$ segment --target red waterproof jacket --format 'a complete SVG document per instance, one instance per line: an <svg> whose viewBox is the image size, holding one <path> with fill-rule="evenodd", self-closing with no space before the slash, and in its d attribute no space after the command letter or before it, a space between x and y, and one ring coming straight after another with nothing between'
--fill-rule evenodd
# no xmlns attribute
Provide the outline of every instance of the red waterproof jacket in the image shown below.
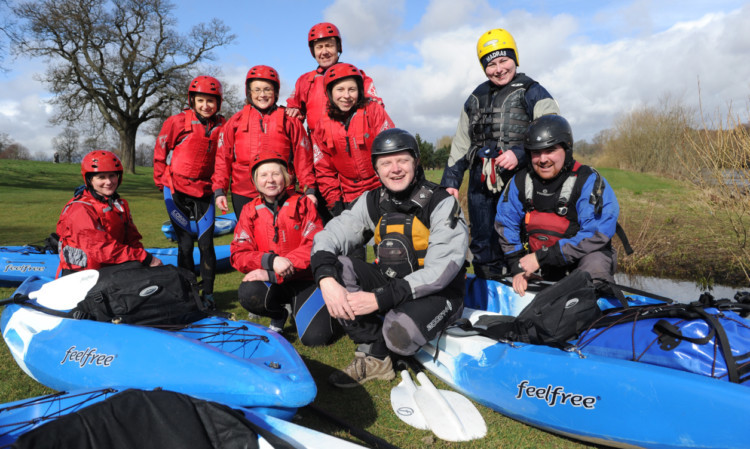
<svg viewBox="0 0 750 449"><path fill-rule="evenodd" d="M154 151L154 182L161 191L165 185L173 191L200 198L213 193L211 179L213 174L221 127L227 121L221 116L217 116L217 120L210 120L208 126L202 125L193 109L186 109L180 113L170 117L164 122L156 143Z"/></svg>
<svg viewBox="0 0 750 449"><path fill-rule="evenodd" d="M386 129L394 128L394 124L380 103L370 99L364 107L355 111L347 124L331 119L327 114L318 123L312 136L315 169L318 180L318 187L329 206L341 199L346 203L352 202L363 193L382 185L373 169L371 159L371 149L372 143L377 134Z"/></svg>
<svg viewBox="0 0 750 449"><path fill-rule="evenodd" d="M305 196L295 193L286 198L275 214L259 196L244 207L234 231L234 239L230 246L231 252L230 260L233 267L244 274L257 269L264 269L273 272L273 258L278 255L288 258L296 269L294 275L286 280L313 280L310 265L310 257L314 235L323 229L322 222L313 203ZM272 282L280 283L285 280L278 275L269 277Z"/></svg>
<svg viewBox="0 0 750 449"><path fill-rule="evenodd" d="M251 165L255 157L263 150L274 150L287 159L292 182L288 191L293 192L298 178L301 190L307 193L314 193L317 185L313 168L313 159L309 139L300 120L285 115L283 107L274 108L271 112L264 114L251 105L247 105L224 125L220 138L215 170L212 180L214 192L225 194L230 186L230 177L232 192L247 197L254 197L258 195L251 176Z"/></svg>
<svg viewBox="0 0 750 449"><path fill-rule="evenodd" d="M141 243L141 235L134 224L127 202L122 199L107 201L96 198L86 189L82 194L71 199L62 210L56 229L59 239L60 268L75 271L87 269L98 269L102 267L135 260L143 262L149 255Z"/></svg>
<svg viewBox="0 0 750 449"><path fill-rule="evenodd" d="M299 109L304 119L307 118L307 126L311 135L319 120L326 115L328 98L326 94L323 75L326 71L318 67L316 70L306 73L299 77L295 85L295 89L291 96L287 99L286 106L290 108L294 108ZM383 104L382 99L378 97L373 80L361 70L364 82L365 96Z"/></svg>

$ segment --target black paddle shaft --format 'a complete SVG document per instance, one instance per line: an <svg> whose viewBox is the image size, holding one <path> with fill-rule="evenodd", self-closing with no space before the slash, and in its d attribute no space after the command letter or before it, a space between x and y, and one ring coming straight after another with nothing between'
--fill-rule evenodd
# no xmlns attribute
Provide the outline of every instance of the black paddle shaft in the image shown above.
<svg viewBox="0 0 750 449"><path fill-rule="evenodd" d="M363 429L350 424L322 409L311 404L305 407L351 433L351 435L370 445L372 448L381 449L399 449L399 448Z"/></svg>

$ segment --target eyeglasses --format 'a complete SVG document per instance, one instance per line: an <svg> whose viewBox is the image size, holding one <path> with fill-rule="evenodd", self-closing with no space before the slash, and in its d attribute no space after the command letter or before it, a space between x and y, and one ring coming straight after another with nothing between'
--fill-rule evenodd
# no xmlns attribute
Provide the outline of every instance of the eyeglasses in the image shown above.
<svg viewBox="0 0 750 449"><path fill-rule="evenodd" d="M254 94L262 94L260 93L266 94L270 94L274 92L274 89L270 88L264 88L262 89L258 88L254 88L250 91Z"/></svg>

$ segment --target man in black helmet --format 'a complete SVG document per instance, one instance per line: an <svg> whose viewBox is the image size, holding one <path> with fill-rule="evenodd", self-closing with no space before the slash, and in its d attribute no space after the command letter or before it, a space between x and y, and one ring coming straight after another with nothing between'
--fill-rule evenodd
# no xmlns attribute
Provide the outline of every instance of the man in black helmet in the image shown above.
<svg viewBox="0 0 750 449"><path fill-rule="evenodd" d="M339 319L346 332L357 345L354 359L348 367L333 374L328 381L339 387L353 387L373 379L391 380L395 377L389 352L405 356L414 354L420 347L461 316L463 306L465 259L468 249L468 231L459 203L440 186L426 180L419 162L418 145L414 136L403 130L395 128L380 132L372 144L373 167L383 186L362 195L351 208L329 222L314 239L311 262L315 279L319 285L331 317ZM376 265L345 256L346 250L366 242L373 236L376 244Z"/></svg>
<svg viewBox="0 0 750 449"><path fill-rule="evenodd" d="M616 232L619 206L612 188L593 168L580 164L573 159L573 136L569 123L562 116L546 115L531 122L525 136L524 145L531 167L519 171L505 189L498 204L495 225L503 251L511 269L514 290L523 296L531 278L540 270L544 280L557 280L576 267L589 273L595 282L612 281L616 266L616 255L610 241Z"/></svg>

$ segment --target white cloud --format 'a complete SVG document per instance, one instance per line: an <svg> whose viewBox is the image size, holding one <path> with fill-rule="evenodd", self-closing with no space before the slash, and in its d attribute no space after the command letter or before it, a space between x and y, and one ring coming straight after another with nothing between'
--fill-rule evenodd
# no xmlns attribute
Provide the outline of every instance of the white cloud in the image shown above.
<svg viewBox="0 0 750 449"><path fill-rule="evenodd" d="M392 46L393 40L397 38L403 19L404 6L405 0L383 2L382 0L337 0L324 10L324 17L339 28L342 35L343 49L345 56L341 59L366 59L372 55L382 53Z"/></svg>
<svg viewBox="0 0 750 449"><path fill-rule="evenodd" d="M606 43L596 43L582 35L578 19L566 14L546 16L516 9L504 14L496 10L483 10L483 20L458 27L426 27L425 22L450 23L450 17L445 16L445 0L435 0L428 8L411 45L415 56L403 67L384 66L370 67L370 73L386 103L387 109L398 125L433 141L443 135L453 135L461 106L473 88L484 80L475 52L476 41L483 31L495 27L504 27L513 33L519 49L520 69L544 85L558 101L562 112L573 123L576 137L589 139L603 129L612 127L616 116L644 105L656 105L664 96L680 99L688 106L698 107L697 86L700 79L704 111L714 111L731 101L735 104L747 102L750 83L750 40L737 30L750 29L750 5L731 13L712 13L696 19L675 24L664 31L652 33L650 19L644 17L644 22L621 29L622 34L630 36ZM629 7L630 17L647 14L648 3L639 2ZM483 8L483 3L467 1L465 12ZM631 22L628 17L610 19L627 24Z"/></svg>

